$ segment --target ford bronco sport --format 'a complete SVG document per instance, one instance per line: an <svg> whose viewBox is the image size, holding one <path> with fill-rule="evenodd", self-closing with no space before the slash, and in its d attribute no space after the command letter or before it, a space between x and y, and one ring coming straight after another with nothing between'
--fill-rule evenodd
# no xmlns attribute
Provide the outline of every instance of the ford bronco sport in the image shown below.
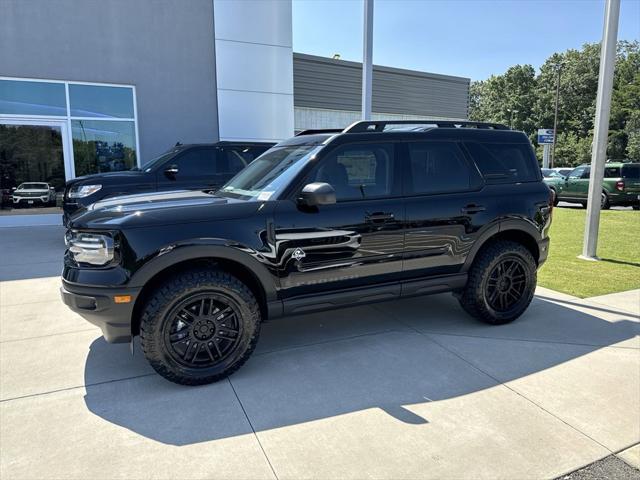
<svg viewBox="0 0 640 480"><path fill-rule="evenodd" d="M552 205L550 190L543 182L533 149L525 135L498 124L432 121L361 121L341 131L307 131L276 145L245 168L218 191L161 192L115 198L98 202L70 220L61 293L65 304L99 327L108 342L126 342L139 335L145 356L156 371L173 382L190 385L210 383L233 373L248 359L257 344L261 322L281 316L442 292L452 292L468 314L491 325L502 324L518 318L531 302L536 284L536 270L547 258Z"/></svg>
<svg viewBox="0 0 640 480"><path fill-rule="evenodd" d="M640 163L608 162L605 165L601 196L601 209L608 209L612 206L630 206L636 210L640 209ZM587 207L588 190L591 169L590 165L584 164L573 169L566 178L562 187L557 192L557 201L577 202L582 204L583 208Z"/></svg>

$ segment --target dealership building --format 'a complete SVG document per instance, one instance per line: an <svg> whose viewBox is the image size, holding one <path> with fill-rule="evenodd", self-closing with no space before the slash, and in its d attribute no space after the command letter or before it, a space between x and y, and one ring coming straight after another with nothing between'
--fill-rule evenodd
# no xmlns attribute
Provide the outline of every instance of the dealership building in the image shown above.
<svg viewBox="0 0 640 480"><path fill-rule="evenodd" d="M246 141L279 141L302 129L343 127L360 118L361 98L361 67L359 63L296 53L292 49L292 2L273 0L57 0L0 0L0 176L5 190L23 182L45 181L59 190L67 179L92 173L125 169L141 165L177 143L209 143L221 140ZM373 66L373 117L400 119L434 118L465 119L468 111L469 79L379 66Z"/></svg>

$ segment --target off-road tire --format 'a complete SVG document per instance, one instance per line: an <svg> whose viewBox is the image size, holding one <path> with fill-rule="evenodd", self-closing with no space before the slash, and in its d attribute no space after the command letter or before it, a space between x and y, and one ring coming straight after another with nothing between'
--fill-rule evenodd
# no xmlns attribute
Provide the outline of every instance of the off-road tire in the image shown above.
<svg viewBox="0 0 640 480"><path fill-rule="evenodd" d="M156 372L172 382L184 385L201 385L215 382L228 376L240 368L247 360L255 348L259 335L261 320L260 309L255 297L248 287L229 273L215 269L198 269L177 274L169 278L157 288L142 309L140 328L141 345L145 356ZM189 368L177 362L171 355L164 339L165 329L171 327L172 318L167 318L173 308L190 297L204 293L211 293L223 296L233 303L239 312L238 321L242 323L238 344L233 350L228 359L210 367L200 368Z"/></svg>
<svg viewBox="0 0 640 480"><path fill-rule="evenodd" d="M530 251L521 244L512 241L500 240L491 243L483 248L478 254L470 270L466 286L458 297L461 306L468 314L486 323L497 325L508 323L516 319L526 310L533 298L537 281L537 265ZM492 308L486 297L486 286L489 275L501 261L515 257L522 262L525 272L525 289L522 296L515 306L509 310L502 312Z"/></svg>

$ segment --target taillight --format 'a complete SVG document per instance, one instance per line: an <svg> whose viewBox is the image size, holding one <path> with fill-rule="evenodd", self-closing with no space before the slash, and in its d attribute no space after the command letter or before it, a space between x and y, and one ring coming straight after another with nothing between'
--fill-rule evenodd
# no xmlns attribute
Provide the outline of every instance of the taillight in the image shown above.
<svg viewBox="0 0 640 480"><path fill-rule="evenodd" d="M616 182L616 189L621 192L624 191L625 185L624 181L622 180Z"/></svg>

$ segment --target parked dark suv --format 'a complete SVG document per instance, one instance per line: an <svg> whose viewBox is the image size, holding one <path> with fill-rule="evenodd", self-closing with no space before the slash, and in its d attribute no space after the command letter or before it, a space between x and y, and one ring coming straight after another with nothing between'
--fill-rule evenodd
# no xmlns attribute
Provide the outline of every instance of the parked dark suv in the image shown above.
<svg viewBox="0 0 640 480"><path fill-rule="evenodd" d="M255 158L271 147L273 143L220 142L213 144L200 144L178 145L145 164L141 169L137 167L131 170L101 173L79 177L67 182L64 195L63 208L63 224L67 226L71 215L97 201L106 198L154 191L183 189L187 190L216 189L224 184Z"/></svg>
<svg viewBox="0 0 640 480"><path fill-rule="evenodd" d="M366 121L356 123L341 132L304 132L271 148L216 192L169 192L100 201L72 220L68 231L62 291L63 302L101 329L108 342L125 342L140 334L143 351L155 370L171 381L191 385L216 381L238 369L249 357L256 344L262 321L281 316L442 292L453 292L466 312L489 324L504 324L520 316L531 302L536 284L536 270L547 258L552 207L550 190L543 182L534 153L526 135L496 124L433 121L403 122Z"/></svg>

